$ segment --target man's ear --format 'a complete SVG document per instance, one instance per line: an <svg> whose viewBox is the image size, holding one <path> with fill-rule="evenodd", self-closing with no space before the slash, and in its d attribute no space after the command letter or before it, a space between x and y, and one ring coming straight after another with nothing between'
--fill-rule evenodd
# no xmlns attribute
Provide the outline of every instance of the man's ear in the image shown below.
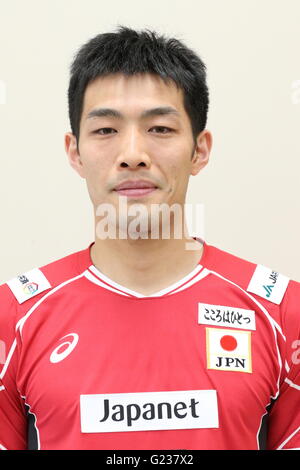
<svg viewBox="0 0 300 470"><path fill-rule="evenodd" d="M201 169L205 167L208 163L211 150L212 146L212 134L205 128L198 136L197 138L193 156L192 158L192 162L191 175L197 175Z"/></svg>
<svg viewBox="0 0 300 470"><path fill-rule="evenodd" d="M79 152L77 146L77 140L75 135L71 133L66 133L65 136L65 149L68 156L68 159L70 164L75 171L83 178L85 178L85 175L84 170Z"/></svg>

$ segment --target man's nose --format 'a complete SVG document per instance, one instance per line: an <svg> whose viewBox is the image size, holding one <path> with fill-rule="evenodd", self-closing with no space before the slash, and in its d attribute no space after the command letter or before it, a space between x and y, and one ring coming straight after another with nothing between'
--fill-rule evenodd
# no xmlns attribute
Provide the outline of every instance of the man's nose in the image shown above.
<svg viewBox="0 0 300 470"><path fill-rule="evenodd" d="M137 169L141 167L150 167L151 162L146 146L145 138L142 136L141 131L132 126L127 132L124 136L124 138L121 144L121 150L118 159L118 167L125 168Z"/></svg>

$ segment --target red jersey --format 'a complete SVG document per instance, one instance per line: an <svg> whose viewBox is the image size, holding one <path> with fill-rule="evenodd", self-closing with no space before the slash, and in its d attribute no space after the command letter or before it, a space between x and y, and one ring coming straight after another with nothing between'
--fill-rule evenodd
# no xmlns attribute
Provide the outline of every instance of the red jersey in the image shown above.
<svg viewBox="0 0 300 470"><path fill-rule="evenodd" d="M204 243L204 251L198 266L182 280L150 296L145 296L119 285L104 275L92 264L89 248L17 277L0 287L0 359L2 366L0 377L0 449L27 449L27 419L33 423L37 449L259 449L263 418L269 414L267 449L288 449L300 447L300 284L268 268L248 262Z"/></svg>

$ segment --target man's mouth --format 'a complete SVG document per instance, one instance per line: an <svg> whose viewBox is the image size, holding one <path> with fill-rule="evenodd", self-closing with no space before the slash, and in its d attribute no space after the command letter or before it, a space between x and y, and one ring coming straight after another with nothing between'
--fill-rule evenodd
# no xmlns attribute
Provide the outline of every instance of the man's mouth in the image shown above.
<svg viewBox="0 0 300 470"><path fill-rule="evenodd" d="M116 186L114 190L119 194L122 195L129 197L141 197L146 195L156 190L158 188L152 182L145 180L128 180L123 182Z"/></svg>

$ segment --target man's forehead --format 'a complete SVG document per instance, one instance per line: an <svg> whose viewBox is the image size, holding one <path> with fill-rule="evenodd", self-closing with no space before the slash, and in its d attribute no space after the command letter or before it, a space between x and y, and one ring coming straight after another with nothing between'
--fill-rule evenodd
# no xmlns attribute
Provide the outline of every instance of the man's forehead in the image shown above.
<svg viewBox="0 0 300 470"><path fill-rule="evenodd" d="M169 114L180 116L184 110L183 99L183 91L172 81L166 83L158 76L147 74L142 74L131 76L126 76L122 74L114 74L103 77L99 77L89 83L85 91L83 111L83 118L86 119L96 110L102 108L115 109L122 112L122 108L127 111L129 106L134 106L142 118L146 111L155 108L169 108Z"/></svg>

